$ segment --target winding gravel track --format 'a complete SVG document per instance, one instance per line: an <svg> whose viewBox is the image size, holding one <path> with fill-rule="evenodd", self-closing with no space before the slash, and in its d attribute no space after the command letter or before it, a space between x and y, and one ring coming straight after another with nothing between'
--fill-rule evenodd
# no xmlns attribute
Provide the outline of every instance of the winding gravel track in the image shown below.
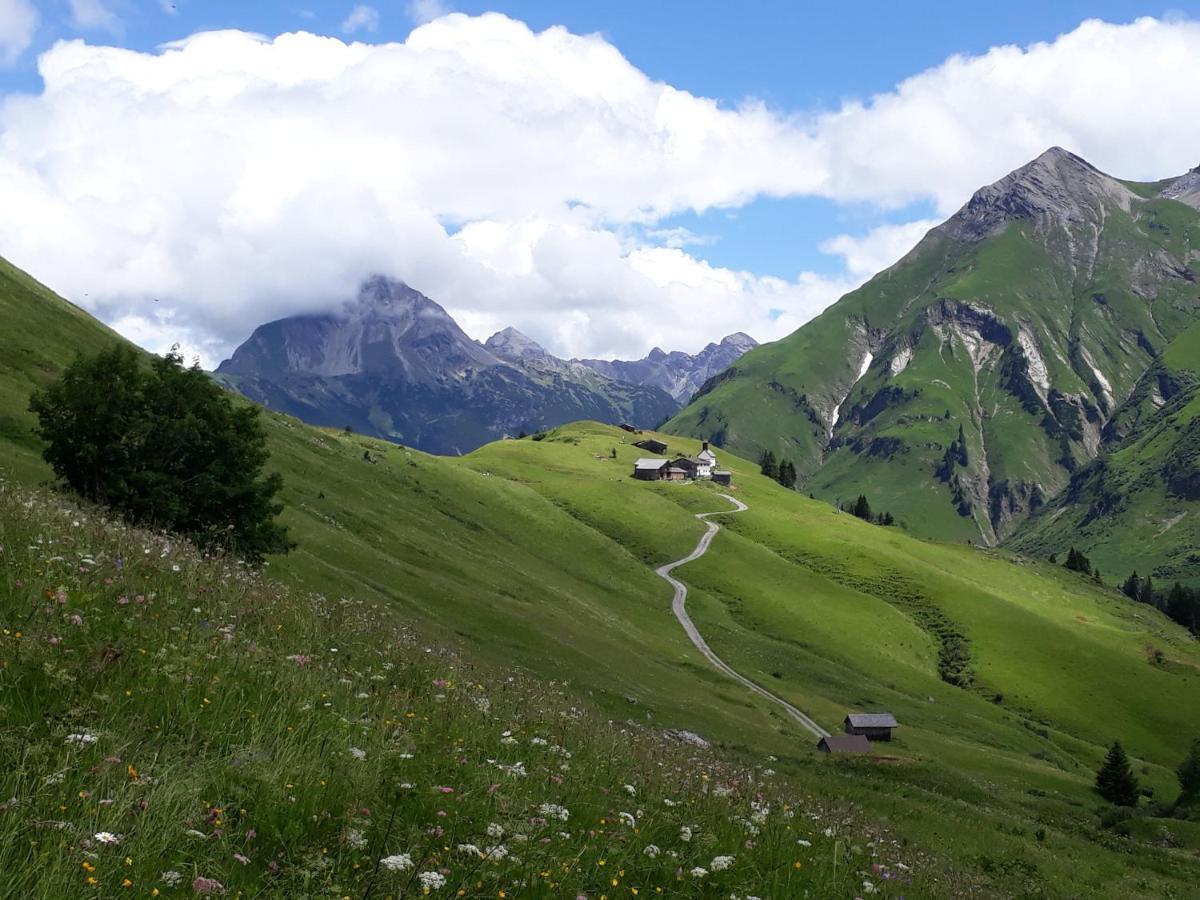
<svg viewBox="0 0 1200 900"><path fill-rule="evenodd" d="M673 613L694 645L715 668L752 691L770 700L784 709L789 716L814 735L820 737L828 736L829 732L796 707L739 673L723 661L708 645L690 618L686 610L687 586L671 574L675 569L699 558L706 553L713 538L720 527L716 522L706 521L707 530L690 555L660 567L655 572L673 586L675 592L672 607ZM704 520L711 516L729 514L746 511L747 505L727 494L718 494L735 505L736 509L697 514L696 518Z"/></svg>

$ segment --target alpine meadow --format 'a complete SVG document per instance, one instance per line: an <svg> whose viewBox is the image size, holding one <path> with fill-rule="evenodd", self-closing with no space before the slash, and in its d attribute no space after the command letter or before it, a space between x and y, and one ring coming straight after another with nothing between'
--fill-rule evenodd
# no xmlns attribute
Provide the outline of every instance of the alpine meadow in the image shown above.
<svg viewBox="0 0 1200 900"><path fill-rule="evenodd" d="M0 2L0 898L503 898L760 900L1194 898L1200 878L1200 296L1200 100L1200 22L1188 8L1156 19L1130 1L1117 24L1019 0L1005 11L762 7L491 4L259 5Z"/></svg>

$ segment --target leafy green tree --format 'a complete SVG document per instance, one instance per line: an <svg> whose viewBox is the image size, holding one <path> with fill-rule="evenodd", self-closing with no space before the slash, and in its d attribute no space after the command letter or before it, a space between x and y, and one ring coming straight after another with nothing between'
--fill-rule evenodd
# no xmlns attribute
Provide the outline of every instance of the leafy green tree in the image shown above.
<svg viewBox="0 0 1200 900"><path fill-rule="evenodd" d="M274 499L283 485L279 474L260 475L269 456L257 406L234 405L227 393L196 365L185 367L177 351L152 360L147 367L136 349L119 343L91 357L78 356L58 380L32 396L29 409L39 417L39 435L48 443L43 455L59 478L84 498L113 508L131 521L180 533L205 549L228 551L257 564L267 554L290 549L286 528L275 520L283 506Z"/></svg>
<svg viewBox="0 0 1200 900"><path fill-rule="evenodd" d="M1127 755L1118 741L1114 741L1096 777L1095 788L1104 799L1118 806L1133 807L1137 805L1139 794L1138 782L1134 774Z"/></svg>
<svg viewBox="0 0 1200 900"><path fill-rule="evenodd" d="M1193 803L1200 803L1200 738L1196 738L1192 742L1188 756L1184 760L1177 769L1177 775L1181 790L1179 805L1189 805Z"/></svg>

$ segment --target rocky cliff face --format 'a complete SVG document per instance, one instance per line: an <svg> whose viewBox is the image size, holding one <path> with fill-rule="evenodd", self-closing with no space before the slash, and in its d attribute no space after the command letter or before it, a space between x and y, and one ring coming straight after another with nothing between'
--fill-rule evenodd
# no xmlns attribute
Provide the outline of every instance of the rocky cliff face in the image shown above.
<svg viewBox="0 0 1200 900"><path fill-rule="evenodd" d="M629 423L654 428L678 408L670 396L656 388L614 382L582 366L559 361L514 329L506 329L482 345L469 338L441 306L404 284L373 276L340 313L291 317L262 325L217 370L217 377L256 401L316 424L353 429L436 453L465 453L491 440L582 419Z"/></svg>
<svg viewBox="0 0 1200 900"><path fill-rule="evenodd" d="M1200 214L1194 206L1200 172L1149 185L1119 181L1065 150L1054 148L977 193L949 220L931 231L906 257L784 340L745 354L730 377L715 382L667 425L668 430L702 437L720 433L741 455L753 458L765 448L796 463L803 489L835 501L867 492L874 507L892 511L918 534L999 543L1065 488L1073 474L1107 451L1141 414L1128 404L1136 388L1161 405L1172 384L1165 378L1142 380L1164 348L1200 317Z"/></svg>
<svg viewBox="0 0 1200 900"><path fill-rule="evenodd" d="M582 359L578 362L607 377L636 384L655 386L665 391L682 403L687 402L707 382L727 369L746 352L758 346L757 342L748 335L738 332L727 336L717 343L711 343L694 356L678 351L668 353L656 347L643 359L634 361Z"/></svg>

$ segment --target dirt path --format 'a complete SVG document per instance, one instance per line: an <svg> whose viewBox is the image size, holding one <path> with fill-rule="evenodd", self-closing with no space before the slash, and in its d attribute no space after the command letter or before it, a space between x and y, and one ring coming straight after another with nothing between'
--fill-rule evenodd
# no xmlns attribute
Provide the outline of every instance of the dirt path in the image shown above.
<svg viewBox="0 0 1200 900"><path fill-rule="evenodd" d="M828 736L829 732L796 707L742 675L725 663L708 645L690 618L686 610L687 586L672 575L673 570L697 559L704 555L720 526L712 521L706 521L707 530L690 555L658 568L655 572L673 586L675 592L672 607L673 613L694 645L715 668L752 691L770 700L784 709L789 716L814 735L820 737ZM718 494L733 503L736 508L731 510L697 514L697 519L707 519L711 516L728 514L746 511L748 506L728 494Z"/></svg>

